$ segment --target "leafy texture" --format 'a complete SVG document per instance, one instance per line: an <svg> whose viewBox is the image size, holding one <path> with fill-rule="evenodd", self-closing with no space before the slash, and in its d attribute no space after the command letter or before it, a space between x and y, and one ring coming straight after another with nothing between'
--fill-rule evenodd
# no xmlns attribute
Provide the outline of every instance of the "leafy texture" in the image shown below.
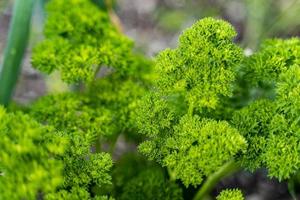
<svg viewBox="0 0 300 200"><path fill-rule="evenodd" d="M55 192L47 195L47 199L90 199L107 198L101 194L106 194L106 188L111 186L111 177L109 173L112 166L112 160L109 154L100 152L103 139L109 139L109 143L114 143L120 133L130 134L134 132L135 126L131 117L131 113L136 107L136 100L143 95L151 81L151 62L142 56L131 53L132 42L118 32L110 23L108 13L101 10L89 0L51 0L47 6L48 16L45 28L46 39L35 48L32 63L43 72L50 73L55 70L59 70L63 80L69 83L81 81L86 82L81 91L50 95L43 97L33 104L30 109L30 114L42 123L52 125L70 139L70 144L62 158L64 165L64 184Z"/></svg>
<svg viewBox="0 0 300 200"><path fill-rule="evenodd" d="M94 187L100 188L105 185L111 184L111 176L108 174L112 166L112 161L110 155L106 153L94 153L90 150L97 138L104 135L109 134L114 126L112 124L112 118L109 111L104 109L93 109L88 106L88 102L85 98L78 95L66 93L67 94L52 95L44 97L34 104L31 110L31 114L42 123L52 125L58 130L62 131L65 136L70 139L70 144L67 149L65 154L61 158L64 164L64 182L60 190L55 193L49 194L48 199L62 199L66 198L75 199L90 199L91 197L89 191Z"/></svg>
<svg viewBox="0 0 300 200"><path fill-rule="evenodd" d="M132 53L133 42L118 32L110 22L109 15L106 11L100 9L89 0L51 0L47 6L48 15L45 27L45 40L35 47L32 64L38 69L48 74L54 71L60 71L62 79L69 83L84 82L80 91L44 96L30 107L28 114L42 124L37 123L28 116L20 113L9 114L0 107L0 133L2 137L0 144L0 198L7 199L42 198L50 200L59 199L89 200L112 199L108 194L122 200L130 199L182 199L182 190L174 181L179 178L186 187L191 185L197 187L207 180L196 194L195 198L207 195L217 181L240 166L253 171L259 168L267 168L269 176L282 180L291 178L300 168L300 96L300 41L297 37L289 40L272 39L264 42L260 50L249 57L244 56L241 49L233 42L236 33L232 26L225 21L208 18L199 21L182 33L177 48L163 50L155 60L155 73L151 73L152 63L142 56ZM104 137L113 145L120 134L136 137L137 128L148 139L140 144L139 151L149 159L156 161L158 165L134 155L123 157L112 167L112 158L108 153L100 152ZM216 200L244 200L243 195L238 189L222 191Z"/></svg>
<svg viewBox="0 0 300 200"><path fill-rule="evenodd" d="M113 180L114 192L116 196L120 196L123 192L124 187L130 179L137 177L143 170L148 169L155 169L159 166L155 163L147 161L145 158L140 155L136 153L126 153L118 160L116 162L114 166L114 168L112 172Z"/></svg>
<svg viewBox="0 0 300 200"><path fill-rule="evenodd" d="M213 112L219 109L220 99L232 96L233 82L235 78L235 71L242 59L241 49L235 45L232 40L236 33L228 23L210 18L206 18L197 22L180 36L179 45L175 50L168 49L160 53L156 61L156 67L158 74L156 87L140 101L137 122L140 131L148 136L149 140L139 145L139 150L150 158L167 167L177 179L181 179L186 186L190 184L195 186L200 184L205 177L213 173L222 165L233 158L246 147L246 140L240 135L238 131L225 121L209 118L205 111Z"/></svg>
<svg viewBox="0 0 300 200"><path fill-rule="evenodd" d="M262 44L259 51L251 56L246 62L246 67L242 70L245 75L245 79L249 81L252 85L267 84L274 83L278 78L281 73L286 71L290 66L295 65L299 65L300 63L299 55L300 51L300 40L297 38L293 38L288 40L277 39L267 40Z"/></svg>
<svg viewBox="0 0 300 200"><path fill-rule="evenodd" d="M89 192L83 189L78 187L73 187L70 192L65 190L60 190L59 192L52 194L47 195L46 198L48 200L89 200L87 199L94 200L113 200L113 198L105 196L97 196L92 198L89 193Z"/></svg>
<svg viewBox="0 0 300 200"><path fill-rule="evenodd" d="M245 141L243 137L239 135L236 129L232 128L226 121L219 122L207 119L201 119L197 116L190 117L188 116L183 116L179 124L174 127L175 130L172 134L172 136L166 137L164 142L160 148L160 152L155 151L161 140L160 138L153 141L148 141L140 145L140 150L141 152L154 158L162 158L162 164L170 168L177 178L181 179L185 185L193 184L194 185L201 183L204 177L212 173L230 159L245 146Z"/></svg>
<svg viewBox="0 0 300 200"><path fill-rule="evenodd" d="M123 192L119 199L124 200L138 200L142 199L149 200L155 199L178 200L182 200L182 192L180 188L173 182L166 180L161 170L153 168L155 169L148 169L144 170L134 178L128 181L124 187Z"/></svg>
<svg viewBox="0 0 300 200"><path fill-rule="evenodd" d="M278 178L279 180L288 179L300 168L299 143L300 145L299 128L299 112L300 72L299 54L300 46L300 39L293 38L289 40L271 40L265 43L260 51L249 58L249 63L253 63L244 71L248 81L253 83L268 84L272 83L274 85L269 89L274 94L272 98L266 99L258 99L234 114L233 123L246 138L249 144L247 150L241 160L243 166L252 170L262 167L266 167L269 171L269 176ZM259 84L254 84L253 88L259 86Z"/></svg>
<svg viewBox="0 0 300 200"><path fill-rule="evenodd" d="M192 27L188 29L180 36L178 48L172 50L170 49L165 50L157 57L156 67L159 73L160 77L157 85L159 90L165 94L169 95L175 93L184 95L184 99L188 104L200 109L204 107L215 108L219 101L219 96L230 96L232 92L232 83L235 79L235 69L242 59L242 53L240 48L231 41L235 37L236 33L231 25L223 21L210 18L206 18L195 23Z"/></svg>
<svg viewBox="0 0 300 200"><path fill-rule="evenodd" d="M275 113L274 112L275 107L274 103L269 100L263 99L255 102L235 113L233 117L233 123L240 132L247 139L248 145L247 152L241 156L240 160L243 166L248 169L252 171L256 169L261 167L264 161L264 157L261 153L264 151L267 144L267 138L269 134L269 130L268 128L270 124Z"/></svg>
<svg viewBox="0 0 300 200"><path fill-rule="evenodd" d="M47 6L47 19L44 32L46 39L36 46L33 52L32 62L33 66L43 72L48 74L56 70L60 71L62 79L69 83L81 81L89 82L93 80L99 68L104 65L113 67L123 73L127 73L129 64L133 62L131 50L133 43L126 37L120 34L110 22L109 15L95 5L89 0L51 0Z"/></svg>
<svg viewBox="0 0 300 200"><path fill-rule="evenodd" d="M62 137L60 133L56 133L54 129L50 127L45 127L41 125L28 116L18 112L14 114L8 113L0 106L0 136L1 134L0 147L0 199L34 199L46 193L53 192L62 182L62 175L63 163L57 158L64 154L65 149L64 146L67 145L67 141L65 137Z"/></svg>
<svg viewBox="0 0 300 200"><path fill-rule="evenodd" d="M132 77L120 78L118 74L116 73L105 77L98 79L91 84L85 93L84 96L89 99L89 106L93 108L104 108L110 111L113 122L109 127L115 127L115 129L111 131L112 135L117 135L124 132L127 136L134 136L136 131L135 122L135 116L134 114L137 106L137 102L145 93L148 89L149 81L141 79L136 79Z"/></svg>
<svg viewBox="0 0 300 200"><path fill-rule="evenodd" d="M175 182L169 180L162 171L164 170L155 163L148 161L144 158L137 154L129 153L131 154L125 154L121 159L116 162L115 167L113 171L114 193L117 199L157 199L182 199L182 191Z"/></svg>
<svg viewBox="0 0 300 200"><path fill-rule="evenodd" d="M48 196L51 199L61 198L82 199L84 195L88 195L91 188L100 188L111 184L111 177L107 174L112 166L112 162L110 156L104 153L91 153L91 147L101 138L117 137L120 133L125 132L129 134L133 132L134 124L130 117L133 110L135 110L136 105L135 101L143 95L150 80L142 75L144 69L149 69L150 63L144 59L138 58L132 67L136 72L142 76L138 77L132 76L125 77L116 72L114 72L98 79L89 85L85 91L81 93L79 92L50 95L43 97L33 104L30 109L30 114L44 124L51 124L58 130L62 131L70 138L71 144L63 158L65 166L64 171L64 185L60 191Z"/></svg>
<svg viewBox="0 0 300 200"><path fill-rule="evenodd" d="M92 138L96 138L97 136L110 135L114 128L113 120L111 112L107 109L103 107L98 108L90 107L90 99L78 93L61 93L63 94L50 95L40 98L31 108L31 112L32 116L36 118L40 121L45 124L50 124L57 128L58 130L63 131L70 133L75 132L79 133L83 135L87 135Z"/></svg>
<svg viewBox="0 0 300 200"><path fill-rule="evenodd" d="M243 195L241 191L236 189L227 189L229 190L224 190L218 195L216 199L219 200L244 200L244 199Z"/></svg>

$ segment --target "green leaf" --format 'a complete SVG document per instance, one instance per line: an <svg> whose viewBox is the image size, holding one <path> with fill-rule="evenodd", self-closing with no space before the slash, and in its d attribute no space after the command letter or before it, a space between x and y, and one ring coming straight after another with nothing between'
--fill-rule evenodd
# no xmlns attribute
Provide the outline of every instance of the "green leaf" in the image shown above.
<svg viewBox="0 0 300 200"><path fill-rule="evenodd" d="M35 0L15 0L13 11L13 15L12 19L10 23L9 33L7 43L4 54L3 63L0 67L0 104L7 106L12 96L13 91L17 82L19 74L21 70L20 68L21 64L26 48L28 40L29 35L30 23L34 4Z"/></svg>

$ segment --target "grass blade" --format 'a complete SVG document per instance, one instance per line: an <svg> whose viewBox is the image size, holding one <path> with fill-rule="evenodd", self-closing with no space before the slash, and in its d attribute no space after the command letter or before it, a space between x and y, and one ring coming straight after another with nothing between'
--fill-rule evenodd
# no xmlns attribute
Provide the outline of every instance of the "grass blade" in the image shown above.
<svg viewBox="0 0 300 200"><path fill-rule="evenodd" d="M10 24L8 39L4 54L3 64L0 68L0 104L7 106L12 96L14 88L16 84L20 71L20 67L22 60L28 41L29 33L31 18L35 0L15 0L13 11L13 15Z"/></svg>

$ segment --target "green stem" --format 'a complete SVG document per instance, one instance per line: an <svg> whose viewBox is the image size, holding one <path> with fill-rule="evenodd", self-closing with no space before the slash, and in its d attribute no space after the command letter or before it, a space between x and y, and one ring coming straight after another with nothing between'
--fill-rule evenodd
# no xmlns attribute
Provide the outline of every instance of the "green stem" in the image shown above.
<svg viewBox="0 0 300 200"><path fill-rule="evenodd" d="M114 154L115 148L116 147L119 136L120 135L116 136L113 138L109 148L109 152L112 156Z"/></svg>
<svg viewBox="0 0 300 200"><path fill-rule="evenodd" d="M30 23L35 0L15 0L12 19L10 23L9 33L8 37L8 41L5 49L4 56L3 64L0 68L1 73L0 74L0 104L7 106L12 96L13 91L17 81L20 71L20 67L24 53L25 52L29 36Z"/></svg>
<svg viewBox="0 0 300 200"><path fill-rule="evenodd" d="M297 198L295 190L295 183L293 179L292 179L288 181L288 190L293 200L297 200Z"/></svg>
<svg viewBox="0 0 300 200"><path fill-rule="evenodd" d="M194 109L194 104L195 103L191 102L188 109L188 115L191 116L193 115Z"/></svg>
<svg viewBox="0 0 300 200"><path fill-rule="evenodd" d="M96 154L97 153L98 153L102 151L102 147L100 138L97 138L95 145Z"/></svg>
<svg viewBox="0 0 300 200"><path fill-rule="evenodd" d="M168 170L169 177L171 181L175 181L176 179L176 175L168 166L167 168L167 172Z"/></svg>
<svg viewBox="0 0 300 200"><path fill-rule="evenodd" d="M245 35L243 40L244 46L255 50L258 46L260 42L263 38L262 39L262 34L266 31L265 26L267 16L268 18L269 10L272 9L271 4L271 0L263 0L265 1L257 0L245 0L247 12L246 30Z"/></svg>
<svg viewBox="0 0 300 200"><path fill-rule="evenodd" d="M240 169L238 165L233 161L229 161L229 162L223 165L220 169L210 176L207 179L200 189L196 194L193 199L194 200L202 200L206 198L206 197L220 180L226 176L227 176L239 170Z"/></svg>
<svg viewBox="0 0 300 200"><path fill-rule="evenodd" d="M265 27L265 31L261 33L261 38L266 38L268 37L270 33L274 32L274 28L275 28L278 22L279 21L283 18L284 18L285 15L290 12L290 9L299 1L297 0L293 0L291 4L276 17L273 17L272 19L272 23L267 27Z"/></svg>

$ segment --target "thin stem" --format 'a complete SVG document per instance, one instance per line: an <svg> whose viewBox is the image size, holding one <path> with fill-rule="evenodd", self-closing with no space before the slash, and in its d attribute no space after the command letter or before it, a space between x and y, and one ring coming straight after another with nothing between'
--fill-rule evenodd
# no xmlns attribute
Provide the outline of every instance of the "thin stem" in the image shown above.
<svg viewBox="0 0 300 200"><path fill-rule="evenodd" d="M14 6L12 19L10 23L9 33L8 37L8 41L5 49L4 56L3 64L0 68L0 104L7 106L12 96L13 92L15 86L20 72L20 68L23 57L28 41L29 33L31 18L35 0L16 0Z"/></svg>
<svg viewBox="0 0 300 200"><path fill-rule="evenodd" d="M295 183L293 179L292 179L288 181L288 190L293 200L297 200L297 198L295 190Z"/></svg>
<svg viewBox="0 0 300 200"><path fill-rule="evenodd" d="M123 27L120 19L117 15L114 10L114 4L112 0L93 0L96 5L102 9L107 11L109 15L110 19L112 23L115 27L120 33L123 33Z"/></svg>
<svg viewBox="0 0 300 200"><path fill-rule="evenodd" d="M191 116L193 115L194 109L194 104L195 103L191 102L188 109L188 115Z"/></svg>
<svg viewBox="0 0 300 200"><path fill-rule="evenodd" d="M291 4L276 17L275 17L273 21L269 27L266 27L265 32L262 32L260 37L262 38L266 37L271 33L273 33L271 32L275 30L273 30L276 25L277 25L278 21L280 21L290 10L298 1L299 0L294 0Z"/></svg>
<svg viewBox="0 0 300 200"><path fill-rule="evenodd" d="M116 136L115 136L112 138L110 146L108 152L112 155L114 155L115 150L119 137L121 134Z"/></svg>
<svg viewBox="0 0 300 200"><path fill-rule="evenodd" d="M109 14L112 24L114 24L116 29L121 33L123 33L123 27L120 19L112 8L111 10L110 8L109 13Z"/></svg>
<svg viewBox="0 0 300 200"><path fill-rule="evenodd" d="M97 138L95 145L95 151L98 153L102 151L102 145L100 139L101 138Z"/></svg>
<svg viewBox="0 0 300 200"><path fill-rule="evenodd" d="M250 48L252 49L256 49L259 43L262 38L262 33L264 32L265 28L265 24L266 18L271 8L271 0L267 0L263 1L259 0L247 0L245 1L248 14L246 24L246 31L243 42L245 46Z"/></svg>
<svg viewBox="0 0 300 200"><path fill-rule="evenodd" d="M167 172L168 170L169 177L171 181L175 181L176 180L176 176L174 172L168 167L167 168Z"/></svg>
<svg viewBox="0 0 300 200"><path fill-rule="evenodd" d="M210 176L207 179L200 189L196 194L193 199L194 200L202 200L206 198L206 197L220 180L226 176L227 176L239 170L240 169L238 165L233 161L229 161L229 162L223 165L220 169Z"/></svg>

